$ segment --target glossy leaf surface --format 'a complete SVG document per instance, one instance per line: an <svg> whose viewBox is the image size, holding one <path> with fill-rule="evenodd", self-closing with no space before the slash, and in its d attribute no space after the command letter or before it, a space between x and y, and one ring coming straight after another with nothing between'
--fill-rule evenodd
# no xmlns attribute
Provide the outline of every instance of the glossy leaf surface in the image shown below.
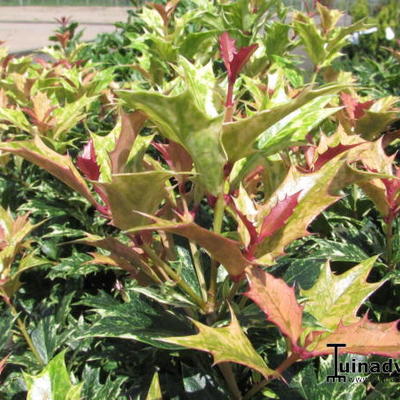
<svg viewBox="0 0 400 400"><path fill-rule="evenodd" d="M233 362L241 364L256 370L265 377L276 375L275 371L269 368L259 354L255 350L246 336L243 332L235 315L231 312L232 319L229 325L225 327L221 327L213 328L193 320L193 323L199 331L198 335L179 337L172 337L161 339L166 342L179 345L185 347L210 352L214 358L214 364L225 362Z"/></svg>

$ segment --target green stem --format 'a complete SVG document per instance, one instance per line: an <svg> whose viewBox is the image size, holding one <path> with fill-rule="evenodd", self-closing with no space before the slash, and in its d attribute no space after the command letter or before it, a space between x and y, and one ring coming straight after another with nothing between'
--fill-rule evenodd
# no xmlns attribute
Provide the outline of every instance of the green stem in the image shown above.
<svg viewBox="0 0 400 400"><path fill-rule="evenodd" d="M149 245L143 244L143 248L150 258L164 270L172 280L176 282L176 283L195 303L203 310L205 310L205 303L203 299L195 293L191 287L165 262L153 251Z"/></svg>
<svg viewBox="0 0 400 400"><path fill-rule="evenodd" d="M215 312L217 292L217 281L218 263L214 258L211 263L210 279L208 295L208 306L207 308L209 313L213 313ZM218 196L217 201L215 206L214 217L214 222L213 229L214 233L219 234L221 233L223 219L225 206L224 192L222 191Z"/></svg>
<svg viewBox="0 0 400 400"><path fill-rule="evenodd" d="M219 316L217 317L220 317L225 313L227 306L233 299L241 285L241 281L238 281L233 283L228 294L223 303L219 312Z"/></svg>
<svg viewBox="0 0 400 400"><path fill-rule="evenodd" d="M317 78L318 74L320 70L320 68L317 64L314 68L314 71L311 77L310 84L314 84Z"/></svg>
<svg viewBox="0 0 400 400"><path fill-rule="evenodd" d="M240 400L242 399L242 395L239 389L232 369L232 365L230 363L226 362L218 365L221 372L228 386L228 388L231 393L233 399L236 400Z"/></svg>
<svg viewBox="0 0 400 400"><path fill-rule="evenodd" d="M240 301L239 302L238 307L239 305L239 309L243 309L244 308L246 304L248 299L247 297L243 295Z"/></svg>
<svg viewBox="0 0 400 400"><path fill-rule="evenodd" d="M27 330L25 323L21 319L17 317L17 319L16 319L18 327L24 338L29 348L37 360L40 365L44 365L44 363L38 352L35 347ZM16 317L18 313L14 306L10 303L8 303L12 314Z"/></svg>
<svg viewBox="0 0 400 400"><path fill-rule="evenodd" d="M243 398L243 400L249 400L257 393L263 388L273 379L277 377L293 364L300 358L298 354L296 353L292 353L291 355L280 364L276 370L278 376L272 377L269 379L265 379L255 385L247 392Z"/></svg>
<svg viewBox="0 0 400 400"><path fill-rule="evenodd" d="M189 241L190 248L192 256L193 262L198 280L200 287L202 296L204 301L207 302L207 287L201 264L200 256L199 251L196 245L196 244L191 241Z"/></svg>

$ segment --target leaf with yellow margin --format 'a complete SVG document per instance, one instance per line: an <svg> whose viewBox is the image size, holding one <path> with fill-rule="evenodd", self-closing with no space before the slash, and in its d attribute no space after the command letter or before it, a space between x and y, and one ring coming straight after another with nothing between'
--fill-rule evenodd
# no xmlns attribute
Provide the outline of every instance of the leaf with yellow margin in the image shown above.
<svg viewBox="0 0 400 400"><path fill-rule="evenodd" d="M240 364L256 370L266 378L277 375L276 371L269 368L261 357L256 351L245 334L243 332L235 315L231 309L231 322L228 326L213 328L193 320L192 321L199 331L199 333L195 335L179 337L173 337L158 339L165 342L179 345L185 347L208 352L212 354L214 358L214 365L225 362L232 362Z"/></svg>

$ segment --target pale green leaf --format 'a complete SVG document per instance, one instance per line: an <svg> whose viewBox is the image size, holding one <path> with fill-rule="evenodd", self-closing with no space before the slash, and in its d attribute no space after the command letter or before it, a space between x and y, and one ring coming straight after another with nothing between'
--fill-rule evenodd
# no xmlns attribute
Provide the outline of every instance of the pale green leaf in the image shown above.
<svg viewBox="0 0 400 400"><path fill-rule="evenodd" d="M58 108L54 111L54 115L57 121L56 126L53 132L53 139L61 139L63 135L69 132L79 122L86 116L85 112L87 107L95 100L95 97L89 97L83 96L74 102L65 104L63 107Z"/></svg>
<svg viewBox="0 0 400 400"><path fill-rule="evenodd" d="M263 207L258 216L260 223L270 210L272 205L285 198L296 193L300 192L298 203L293 212L284 225L270 236L264 239L258 246L255 256L260 257L259 262L272 263L276 256L284 254L284 248L298 238L308 235L307 227L322 211L342 197L340 190L348 185L352 183L370 180L374 174L354 169L348 165L346 158L347 151L335 157L329 161L317 172L304 174L292 168L280 187Z"/></svg>
<svg viewBox="0 0 400 400"><path fill-rule="evenodd" d="M200 180L213 195L221 192L223 177L223 167L226 161L225 155L220 142L220 138L222 126L222 116L211 118L198 108L196 104L199 99L195 99L189 90L185 91L177 96L167 96L157 93L120 91L119 95L126 102L128 106L143 111L158 128L165 137L180 144L190 153Z"/></svg>
<svg viewBox="0 0 400 400"><path fill-rule="evenodd" d="M314 65L318 65L322 64L325 60L327 53L325 46L326 41L324 39L321 35L312 19L308 18L308 22L294 21L294 29L299 35L307 53Z"/></svg>
<svg viewBox="0 0 400 400"><path fill-rule="evenodd" d="M293 145L299 144L304 141L307 134L324 120L339 110L339 108L324 108L335 96L327 95L315 99L306 104L282 119L264 132L260 137L257 144L258 148L263 150L266 155L277 153L283 149Z"/></svg>
<svg viewBox="0 0 400 400"><path fill-rule="evenodd" d="M156 372L153 376L149 390L148 394L147 395L146 400L162 400L162 395L159 380L158 373Z"/></svg>
<svg viewBox="0 0 400 400"><path fill-rule="evenodd" d="M224 148L227 153L229 161L233 162L247 156L253 152L253 144L261 134L287 116L309 102L318 97L335 93L344 88L342 85L330 85L313 90L309 89L305 89L300 95L295 98L290 100L284 104L278 105L267 110L256 113L250 117L234 122L224 124L222 140Z"/></svg>
<svg viewBox="0 0 400 400"><path fill-rule="evenodd" d="M20 129L24 131L32 133L32 127L21 110L17 109L12 109L0 107L0 120L3 120Z"/></svg>
<svg viewBox="0 0 400 400"><path fill-rule="evenodd" d="M39 374L35 376L24 374L25 380L28 390L27 400L42 400L46 399L61 400L80 400L80 393L82 385L72 385L64 360L65 350L53 358L45 368Z"/></svg>
<svg viewBox="0 0 400 400"><path fill-rule="evenodd" d="M213 328L193 320L192 321L199 331L199 333L191 336L173 337L158 339L165 342L199 350L209 352L214 356L214 364L226 362L232 362L244 365L257 371L265 377L278 375L275 371L269 368L261 357L256 351L242 330L236 317L231 309L231 322L228 326Z"/></svg>
<svg viewBox="0 0 400 400"><path fill-rule="evenodd" d="M330 330L335 329L339 323L349 324L358 321L356 313L365 300L380 286L385 282L367 283L367 278L375 262L377 257L372 257L353 267L344 273L337 275L333 274L328 261L322 270L318 279L312 288L301 291L301 295L305 297L306 301L304 311L309 313L315 317L319 324Z"/></svg>
<svg viewBox="0 0 400 400"><path fill-rule="evenodd" d="M148 222L147 218L135 212L138 211L149 214L154 213L158 208L161 202L165 197L165 186L166 180L172 176L172 173L164 171L146 171L146 172L112 175L111 181L107 183L100 183L97 185L104 189L107 196L110 209L112 214L113 224L121 229L128 230Z"/></svg>

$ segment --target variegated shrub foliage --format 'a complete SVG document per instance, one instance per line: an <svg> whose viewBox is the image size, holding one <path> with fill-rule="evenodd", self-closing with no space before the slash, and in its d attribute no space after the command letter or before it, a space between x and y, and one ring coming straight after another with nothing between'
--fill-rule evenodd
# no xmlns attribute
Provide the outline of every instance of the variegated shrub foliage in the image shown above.
<svg viewBox="0 0 400 400"><path fill-rule="evenodd" d="M95 209L108 229L105 236L91 230L73 243L93 247L91 263L125 270L124 304L110 298L103 304L89 299L82 302L101 315L81 337L116 337L135 340L165 350L195 349L211 353L223 376L229 398L255 398L266 383L282 378L296 362L333 353L327 343L346 343L343 353L400 357L400 336L395 318L379 320L366 312L365 301L388 280L396 276L396 218L400 211L400 174L394 157L386 151L397 135L387 129L398 117L397 98L361 98L353 76L331 68L350 34L363 28L362 22L343 27L338 25L342 13L319 4L310 13L288 12L278 0L218 1L193 0L192 8L173 0L164 5L149 3L138 13L142 27L128 36L136 55L130 67L138 73L135 81L113 83L113 68L99 70L97 65L79 58L84 45L68 46L71 34L59 33L60 49L47 48L52 60L11 57L3 46L0 55L0 124L4 164L22 158L51 174L78 194L86 209ZM330 229L337 227L328 217L333 204L344 204L349 193L355 202L359 196L379 213L384 244L380 254L367 253L357 258L339 274L333 272L330 263L346 244L331 235L330 248L318 265L319 276L307 287L281 274L285 251L297 259L309 257L307 241L320 241L312 223L325 218ZM20 275L24 270L47 262L32 253L23 238L36 226L30 224L27 215L15 219L2 209L0 293L17 314L12 298L20 288ZM63 351L51 361L38 352L37 360L49 365L39 374L25 376L30 399L39 379L52 381L47 391L55 394L57 374L64 374L66 385L57 399L80 399L81 385L72 385L65 368ZM162 392L171 398L155 376L147 398L160 398ZM87 121L113 121L113 128L94 132ZM277 338L274 346L266 345L273 339L251 336L252 329ZM37 351L21 319L18 323L32 351ZM132 304L152 298L144 307ZM307 275L305 264L295 274ZM278 363L269 353L272 346L277 357ZM302 68L299 58L308 60Z"/></svg>

